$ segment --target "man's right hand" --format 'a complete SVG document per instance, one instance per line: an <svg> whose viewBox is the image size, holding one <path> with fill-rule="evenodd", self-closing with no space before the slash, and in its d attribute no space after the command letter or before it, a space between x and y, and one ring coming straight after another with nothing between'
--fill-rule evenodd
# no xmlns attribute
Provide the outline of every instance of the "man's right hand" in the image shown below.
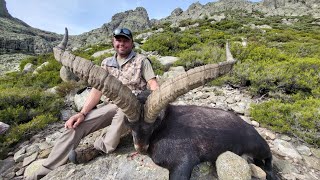
<svg viewBox="0 0 320 180"><path fill-rule="evenodd" d="M65 124L65 128L69 129L73 128L73 129L79 126L79 124L83 122L85 118L83 114L79 113L77 114L76 114L72 116L67 120Z"/></svg>

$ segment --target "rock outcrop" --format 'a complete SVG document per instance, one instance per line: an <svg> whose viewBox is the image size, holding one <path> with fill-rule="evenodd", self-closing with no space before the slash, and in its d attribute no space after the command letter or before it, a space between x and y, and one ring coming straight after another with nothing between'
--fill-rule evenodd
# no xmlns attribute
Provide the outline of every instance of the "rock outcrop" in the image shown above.
<svg viewBox="0 0 320 180"><path fill-rule="evenodd" d="M267 16L273 16L277 15L288 16L297 16L310 15L316 18L320 18L320 2L316 0L263 0L258 3L251 2L247 0L221 0L217 2L210 2L205 5L202 5L198 2L191 4L188 9L184 11L180 8L175 9L171 14L171 15L158 21L152 21L156 23L168 21L174 23L187 19L191 19L193 20L198 19L209 18L213 19L214 15L217 15L225 11L241 10L248 13L252 13L253 11L257 11L261 12Z"/></svg>
<svg viewBox="0 0 320 180"><path fill-rule="evenodd" d="M297 16L310 15L316 18L320 18L320 1L314 0L263 0L256 8L256 10L259 10L264 13L268 16L280 15L287 16Z"/></svg>
<svg viewBox="0 0 320 180"><path fill-rule="evenodd" d="M203 19L208 18L217 21L217 16L221 16L224 17L223 12L227 11L242 10L243 12L250 13L254 11L258 11L270 16L276 15L291 16L311 15L317 18L320 18L320 2L316 0L264 0L258 3L254 3L247 0L221 0L217 2L210 2L205 5L203 5L198 2L191 4L188 9L184 11L178 7L167 17L159 20L150 20L146 9L142 7L138 7L134 10L130 10L118 13L113 16L110 22L104 24L99 28L95 29L77 36L70 37L70 43L72 48L76 48L101 43L110 43L110 36L113 30L118 27L128 27L134 32L144 31L151 28L153 25L165 22L170 22L176 24L182 20L189 19ZM22 21L11 16L7 10L5 0L0 0L0 28L5 32L0 35L0 54L17 52L22 53L28 53L37 54L51 52L52 46L57 44L57 40L61 39L61 35L40 30L31 27Z"/></svg>
<svg viewBox="0 0 320 180"><path fill-rule="evenodd" d="M145 8L141 7L138 7L134 10L130 10L113 15L111 21L108 23L103 24L101 28L95 29L93 30L71 38L71 43L72 47L79 47L100 43L106 43L111 42L111 35L113 30L118 27L125 27L130 28L132 32L136 32L145 30L151 28L151 25L148 14Z"/></svg>
<svg viewBox="0 0 320 180"><path fill-rule="evenodd" d="M46 53L52 51L52 47L57 44L57 42L63 37L57 34L48 32L33 28L18 20L13 18L0 17L0 29L2 30L0 36L0 54L20 53L37 54Z"/></svg>
<svg viewBox="0 0 320 180"><path fill-rule="evenodd" d="M6 7L6 3L5 0L0 0L0 17L12 18L12 17L9 13Z"/></svg>
<svg viewBox="0 0 320 180"><path fill-rule="evenodd" d="M37 29L30 26L24 22L18 19L11 16L7 9L5 0L0 0L0 27L1 31L0 38L0 54L22 53L35 54L47 53L52 51L52 47L58 43L62 36L57 34Z"/></svg>

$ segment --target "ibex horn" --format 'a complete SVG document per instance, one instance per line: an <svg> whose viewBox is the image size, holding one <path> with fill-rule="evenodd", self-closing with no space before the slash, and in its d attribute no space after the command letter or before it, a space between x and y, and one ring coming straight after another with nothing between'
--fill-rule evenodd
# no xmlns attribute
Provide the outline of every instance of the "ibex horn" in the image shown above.
<svg viewBox="0 0 320 180"><path fill-rule="evenodd" d="M211 64L198 67L191 69L184 73L183 73L176 77L168 80L161 85L157 90L153 91L151 95L147 99L144 109L144 120L149 123L153 123L160 112L164 108L171 102L172 102L179 96L184 94L193 89L203 85L210 80L214 79L227 73L231 70L236 61L233 58L230 52L229 48L229 44L227 41L226 48L226 57L227 61L216 64Z"/></svg>

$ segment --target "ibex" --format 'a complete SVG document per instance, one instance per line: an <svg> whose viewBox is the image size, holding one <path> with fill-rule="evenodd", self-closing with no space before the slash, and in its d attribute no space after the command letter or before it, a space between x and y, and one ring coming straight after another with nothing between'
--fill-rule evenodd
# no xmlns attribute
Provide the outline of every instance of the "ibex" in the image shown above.
<svg viewBox="0 0 320 180"><path fill-rule="evenodd" d="M238 116L231 112L213 108L194 106L175 106L168 104L174 101L177 97L211 80L227 73L231 70L235 62L231 54L227 43L226 47L227 61L217 64L206 65L192 69L172 79L165 82L156 90L151 93L146 99L145 103L141 103L128 87L124 86L121 82L111 75L105 70L94 64L90 61L76 56L65 50L68 38L68 33L66 28L66 33L61 43L53 49L54 53L55 59L93 87L99 90L113 101L117 106L121 108L128 118L128 124L132 131L133 140L135 149L140 152L146 152L156 164L169 170L169 178L177 180L190 179L193 167L201 162L208 161L214 163L219 155L226 151L231 151L239 155L247 154L252 156L256 164L263 165L269 179L273 179L272 166L272 156L269 146L253 127L245 122Z"/></svg>

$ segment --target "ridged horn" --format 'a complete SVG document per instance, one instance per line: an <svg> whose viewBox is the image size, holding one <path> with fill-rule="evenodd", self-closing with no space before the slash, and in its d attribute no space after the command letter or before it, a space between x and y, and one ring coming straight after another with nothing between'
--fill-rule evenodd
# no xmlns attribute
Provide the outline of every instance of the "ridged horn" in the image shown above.
<svg viewBox="0 0 320 180"><path fill-rule="evenodd" d="M121 108L124 113L127 117L130 122L134 122L139 120L141 111L141 105L136 97L127 86L124 85L107 71L99 66L95 65L90 61L80 57L76 56L65 50L67 43L68 37L68 32L66 27L66 32L62 41L58 46L53 48L54 56L56 60L75 74L81 79L86 82L93 87L101 91L104 95L112 100L114 104Z"/></svg>
<svg viewBox="0 0 320 180"><path fill-rule="evenodd" d="M216 64L210 64L198 67L191 69L186 72L181 74L174 78L168 80L161 85L157 90L153 91L151 95L148 98L145 104L144 109L144 120L149 123L153 123L160 112L164 108L171 102L172 102L179 96L184 94L193 89L203 85L210 80L214 79L227 73L231 70L236 61L233 58L229 48L229 44L227 41L226 46L226 59L227 61Z"/></svg>
<svg viewBox="0 0 320 180"><path fill-rule="evenodd" d="M65 28L65 33L61 42L57 47L63 50L65 50L67 45L68 39L68 30L69 29Z"/></svg>

